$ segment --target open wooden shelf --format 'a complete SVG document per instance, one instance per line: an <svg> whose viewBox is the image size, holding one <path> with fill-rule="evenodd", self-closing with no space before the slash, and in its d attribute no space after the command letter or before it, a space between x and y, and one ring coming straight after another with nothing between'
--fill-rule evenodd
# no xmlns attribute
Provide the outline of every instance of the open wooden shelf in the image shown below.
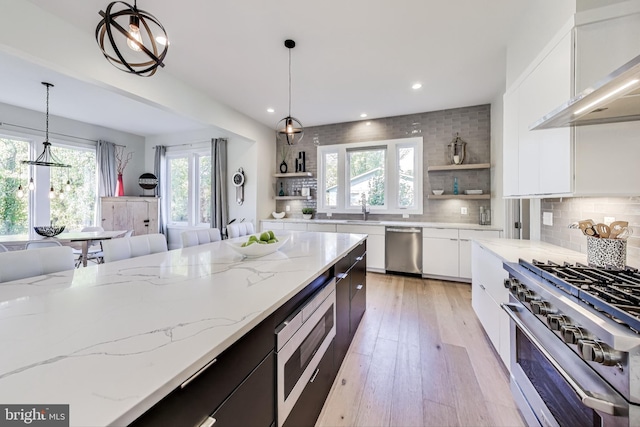
<svg viewBox="0 0 640 427"><path fill-rule="evenodd" d="M484 169L489 169L492 165L489 163L482 163L478 164L465 164L457 165L453 164L451 165L447 165L429 166L427 169L428 172L435 171L442 171L461 170Z"/></svg>
<svg viewBox="0 0 640 427"><path fill-rule="evenodd" d="M450 194L434 195L432 194L427 196L430 199L458 199L471 200L488 199L492 198L490 194L467 195L463 194L453 195L455 194Z"/></svg>
<svg viewBox="0 0 640 427"><path fill-rule="evenodd" d="M274 177L279 178L285 178L306 177L311 177L313 176L311 172L297 172L293 173L277 173L273 175Z"/></svg>
<svg viewBox="0 0 640 427"><path fill-rule="evenodd" d="M312 197L310 196L276 196L275 199L278 200L312 200Z"/></svg>

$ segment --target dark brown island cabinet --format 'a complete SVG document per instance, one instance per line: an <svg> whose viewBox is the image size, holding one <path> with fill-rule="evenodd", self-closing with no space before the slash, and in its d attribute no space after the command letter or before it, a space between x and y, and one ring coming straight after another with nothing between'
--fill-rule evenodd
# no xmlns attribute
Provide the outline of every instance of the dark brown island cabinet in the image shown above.
<svg viewBox="0 0 640 427"><path fill-rule="evenodd" d="M230 426L247 427L270 427L280 425L286 427L314 425L319 415L360 321L366 309L366 239L349 253L323 273L276 311L215 358L207 363L198 371L129 425L135 427L152 426L157 427L193 426L212 427ZM316 375L308 382L290 413L284 422L277 420L275 329L306 302L315 292L336 277L336 298L335 311L336 335L318 365Z"/></svg>

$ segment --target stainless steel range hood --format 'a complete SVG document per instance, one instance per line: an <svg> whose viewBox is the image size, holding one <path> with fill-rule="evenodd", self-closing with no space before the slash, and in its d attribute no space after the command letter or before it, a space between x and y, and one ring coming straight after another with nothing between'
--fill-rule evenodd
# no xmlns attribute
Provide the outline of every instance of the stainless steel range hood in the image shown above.
<svg viewBox="0 0 640 427"><path fill-rule="evenodd" d="M592 87L587 89L579 94L531 125L530 130L621 122L640 120L640 55L639 55L611 73Z"/></svg>

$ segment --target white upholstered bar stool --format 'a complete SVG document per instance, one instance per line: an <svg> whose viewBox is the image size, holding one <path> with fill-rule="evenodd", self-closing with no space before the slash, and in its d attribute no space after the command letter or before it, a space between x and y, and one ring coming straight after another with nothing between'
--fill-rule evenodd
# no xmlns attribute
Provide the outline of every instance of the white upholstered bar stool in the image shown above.
<svg viewBox="0 0 640 427"><path fill-rule="evenodd" d="M160 252L166 252L168 249L166 238L163 234L150 234L148 235L143 235L106 240L102 242L103 252L103 259L105 263L147 255Z"/></svg>
<svg viewBox="0 0 640 427"><path fill-rule="evenodd" d="M53 247L46 247L27 250L11 251L0 253L0 283L15 280L74 269L74 258L72 248L67 246L60 246Z"/></svg>
<svg viewBox="0 0 640 427"><path fill-rule="evenodd" d="M239 237L255 233L255 230L252 223L246 222L248 223L235 223L227 225L227 234L229 238Z"/></svg>
<svg viewBox="0 0 640 427"><path fill-rule="evenodd" d="M218 241L222 240L221 239L221 234L219 229L215 228L209 228L207 229L189 230L181 232L182 248L200 245Z"/></svg>
<svg viewBox="0 0 640 427"><path fill-rule="evenodd" d="M51 247L58 247L63 245L58 241L56 240L37 240L35 241L30 241L25 244L25 249L28 250L38 249L42 248Z"/></svg>

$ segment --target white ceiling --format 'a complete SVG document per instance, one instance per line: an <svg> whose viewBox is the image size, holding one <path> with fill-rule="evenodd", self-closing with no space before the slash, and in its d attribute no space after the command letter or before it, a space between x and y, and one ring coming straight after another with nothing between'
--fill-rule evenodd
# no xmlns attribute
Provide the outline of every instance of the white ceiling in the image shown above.
<svg viewBox="0 0 640 427"><path fill-rule="evenodd" d="M298 44L292 52L292 114L306 126L361 120L359 114L366 111L369 119L489 103L504 91L506 44L526 8L527 0L341 0L308 1L292 0L201 0L161 1L141 0L137 6L155 15L167 30L171 43L163 68L157 73L169 73L200 89L219 101L270 127L287 114L288 52L282 42L290 37ZM69 78L2 54L0 60L0 102L44 111L44 87L33 87L34 78L50 78L60 89L51 91L51 114L57 115L143 135L174 132L203 127L199 123ZM102 10L109 4L104 0L28 0L34 4L74 24L92 38ZM424 84L420 91L410 89L414 81ZM273 107L277 112L267 113L267 107ZM111 67L105 59L104 67Z"/></svg>

